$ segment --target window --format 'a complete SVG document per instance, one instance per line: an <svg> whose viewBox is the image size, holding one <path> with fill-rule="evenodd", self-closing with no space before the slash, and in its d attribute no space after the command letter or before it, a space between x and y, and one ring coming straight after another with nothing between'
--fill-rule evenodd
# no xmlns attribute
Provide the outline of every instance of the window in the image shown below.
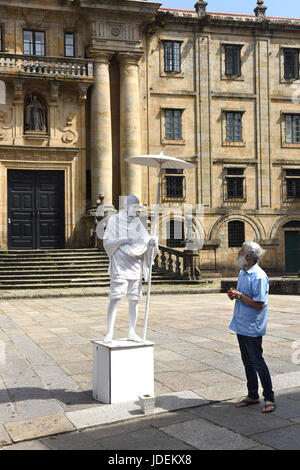
<svg viewBox="0 0 300 470"><path fill-rule="evenodd" d="M289 199L300 199L300 169L286 169L285 172L286 194L286 198Z"/></svg>
<svg viewBox="0 0 300 470"><path fill-rule="evenodd" d="M242 142L242 113L240 112L226 112L226 141L229 142Z"/></svg>
<svg viewBox="0 0 300 470"><path fill-rule="evenodd" d="M23 30L23 52L24 54L29 55L44 56L45 54L45 33L40 31Z"/></svg>
<svg viewBox="0 0 300 470"><path fill-rule="evenodd" d="M163 199L184 199L185 195L185 177L182 169L166 169L163 181Z"/></svg>
<svg viewBox="0 0 300 470"><path fill-rule="evenodd" d="M2 51L3 44L2 43L2 29L0 26L0 51Z"/></svg>
<svg viewBox="0 0 300 470"><path fill-rule="evenodd" d="M239 45L225 45L225 75L228 76L241 76L241 46Z"/></svg>
<svg viewBox="0 0 300 470"><path fill-rule="evenodd" d="M298 114L287 114L285 117L285 137L286 143L300 143L300 115Z"/></svg>
<svg viewBox="0 0 300 470"><path fill-rule="evenodd" d="M182 110L174 109L166 109L165 112L165 139L172 140L182 140Z"/></svg>
<svg viewBox="0 0 300 470"><path fill-rule="evenodd" d="M173 72L180 73L181 71L181 43L177 41L164 41L164 71L167 72Z"/></svg>
<svg viewBox="0 0 300 470"><path fill-rule="evenodd" d="M298 79L299 77L299 51L298 49L288 48L284 48L283 52L284 56L284 78L287 79Z"/></svg>
<svg viewBox="0 0 300 470"><path fill-rule="evenodd" d="M245 240L245 235L244 222L238 221L232 221L228 223L228 247L241 247L243 243Z"/></svg>
<svg viewBox="0 0 300 470"><path fill-rule="evenodd" d="M184 222L180 220L173 219L168 222L167 227L167 246L173 248L183 247L184 237Z"/></svg>
<svg viewBox="0 0 300 470"><path fill-rule="evenodd" d="M75 57L75 38L73 33L65 33L64 40L64 53L65 57Z"/></svg>
<svg viewBox="0 0 300 470"><path fill-rule="evenodd" d="M226 200L244 200L245 196L244 185L244 168L227 168L226 185Z"/></svg>

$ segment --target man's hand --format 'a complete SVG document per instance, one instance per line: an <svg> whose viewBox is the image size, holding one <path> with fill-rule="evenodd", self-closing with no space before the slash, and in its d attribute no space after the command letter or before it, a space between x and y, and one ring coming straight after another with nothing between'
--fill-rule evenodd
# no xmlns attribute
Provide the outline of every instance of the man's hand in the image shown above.
<svg viewBox="0 0 300 470"><path fill-rule="evenodd" d="M227 294L230 300L235 300L237 297L239 293L239 291L238 291L232 287L228 290Z"/></svg>

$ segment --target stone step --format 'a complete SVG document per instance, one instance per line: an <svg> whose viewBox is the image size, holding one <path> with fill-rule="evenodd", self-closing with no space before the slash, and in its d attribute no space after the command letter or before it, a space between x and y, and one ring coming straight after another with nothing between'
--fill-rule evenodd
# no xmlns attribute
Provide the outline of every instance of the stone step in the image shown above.
<svg viewBox="0 0 300 470"><path fill-rule="evenodd" d="M98 265L101 261L101 265L108 264L108 260L100 260L96 259L84 260L76 260L71 259L67 260L53 260L31 261L33 260L27 261L18 261L18 263L12 262L13 263L0 262L0 267L10 267L15 266L19 267L24 266L24 267L29 266L34 266L32 267L41 266L51 266L55 265L60 266L66 266L73 265L80 266L87 265L85 266L94 265Z"/></svg>
<svg viewBox="0 0 300 470"><path fill-rule="evenodd" d="M110 287L110 279L104 281L78 280L67 282L68 281L62 282L54 282L50 281L43 283L36 283L24 282L21 284L4 284L6 285L0 283L0 290L5 290L5 291L9 290L22 289L39 289L73 287ZM166 279L161 279L155 280L153 279L152 283L157 285L160 284L173 284L173 280L168 282Z"/></svg>
<svg viewBox="0 0 300 470"><path fill-rule="evenodd" d="M65 253L70 253L75 252L73 253L86 252L95 252L105 254L107 254L103 251L98 250L100 249L94 248L83 248L77 249L73 248L73 249L69 248L71 249L47 249L25 250L0 250L0 254L31 254L38 255L48 253L58 254Z"/></svg>
<svg viewBox="0 0 300 470"><path fill-rule="evenodd" d="M18 266L0 267L0 275L7 274L15 275L16 271L23 273L44 273L42 274L48 273L66 272L66 273L71 272L77 273L84 272L107 272L108 268L108 263L106 264L102 264L98 266L83 265L79 267L69 266L60 267L50 266L21 266L23 267Z"/></svg>
<svg viewBox="0 0 300 470"><path fill-rule="evenodd" d="M19 272L16 277L16 274L12 275L8 275L7 273L0 275L0 283L11 282L12 280L15 282L22 282L27 280L31 280L37 282L41 282L42 280L53 279L53 280L60 279L64 279L66 280L78 278L87 279L103 279L110 278L106 270L102 272L98 272L88 273L84 272L79 273L69 272L70 273L61 272L57 273L57 272L44 273L42 274L33 272L29 273L25 273ZM158 272L153 272L152 278L165 278Z"/></svg>
<svg viewBox="0 0 300 470"><path fill-rule="evenodd" d="M84 259L89 260L97 259L100 260L108 260L108 256L96 254L90 255L83 254L81 255L74 255L66 256L58 255L52 256L48 255L40 256L10 256L4 257L6 256L0 256L0 263L18 263L21 261L33 261L38 262L46 260L47 261L57 261L80 260Z"/></svg>

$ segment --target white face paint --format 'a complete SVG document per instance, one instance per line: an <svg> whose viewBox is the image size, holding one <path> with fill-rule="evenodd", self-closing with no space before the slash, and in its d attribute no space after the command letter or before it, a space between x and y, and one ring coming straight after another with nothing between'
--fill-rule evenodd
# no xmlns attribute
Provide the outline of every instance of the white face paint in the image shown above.
<svg viewBox="0 0 300 470"><path fill-rule="evenodd" d="M136 203L137 204L133 204L128 207L127 210L128 217L136 217L137 213L140 209L140 204Z"/></svg>

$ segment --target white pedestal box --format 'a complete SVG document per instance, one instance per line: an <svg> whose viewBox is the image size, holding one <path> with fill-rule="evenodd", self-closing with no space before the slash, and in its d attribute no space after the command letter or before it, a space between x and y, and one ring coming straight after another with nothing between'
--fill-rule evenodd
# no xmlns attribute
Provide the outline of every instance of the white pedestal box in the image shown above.
<svg viewBox="0 0 300 470"><path fill-rule="evenodd" d="M138 343L124 339L116 339L111 343L107 344L99 340L92 340L94 351L93 378L93 397L98 401L105 403L118 403L128 401L138 400L140 395L154 395L154 343L147 341L143 343Z"/></svg>

